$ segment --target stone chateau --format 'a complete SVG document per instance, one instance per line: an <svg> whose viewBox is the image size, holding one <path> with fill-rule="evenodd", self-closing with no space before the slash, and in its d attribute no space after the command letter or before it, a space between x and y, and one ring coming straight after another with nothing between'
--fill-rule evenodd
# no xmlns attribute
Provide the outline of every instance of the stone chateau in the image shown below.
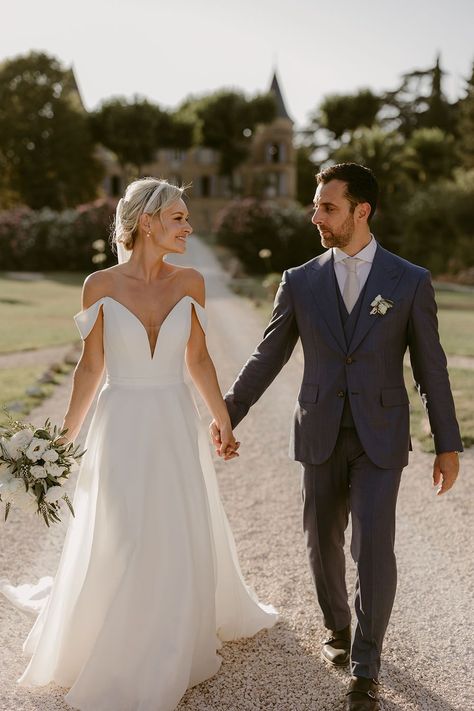
<svg viewBox="0 0 474 711"><path fill-rule="evenodd" d="M249 157L238 169L234 176L234 193L243 197L254 196L273 199L285 205L296 201L296 157L293 139L294 135L293 122L287 111L276 73L274 73L270 88L276 99L277 115L272 123L258 126L248 139L251 143ZM172 182L193 184L188 193L193 226L196 232L211 233L218 212L236 195L231 192L228 178L218 175L219 155L217 151L204 147L196 147L188 150L174 149L157 150L155 161L143 167L143 174L166 178ZM104 165L106 172L102 187L103 193L112 197L121 195L126 184L133 176L124 173L113 153L101 146L98 150L98 156ZM72 73L80 101L79 90Z"/></svg>

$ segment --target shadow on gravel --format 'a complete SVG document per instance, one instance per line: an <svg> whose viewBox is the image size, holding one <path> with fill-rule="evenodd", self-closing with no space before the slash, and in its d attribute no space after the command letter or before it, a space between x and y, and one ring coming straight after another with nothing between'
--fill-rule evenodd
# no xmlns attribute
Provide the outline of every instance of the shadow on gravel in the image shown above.
<svg viewBox="0 0 474 711"><path fill-rule="evenodd" d="M459 711L459 707L455 707L419 681L416 677L411 675L410 673L388 661L384 661L383 666L384 672L383 687L387 692L390 690L402 700L396 702L384 700L383 711L404 711L409 703L411 707L425 709L431 711Z"/></svg>
<svg viewBox="0 0 474 711"><path fill-rule="evenodd" d="M224 644L220 651L223 661L220 672L210 680L188 691L178 707L178 711L339 711L343 709L343 700L349 677L347 670L338 670L328 666L319 658L319 646L315 650L306 648L293 629L283 620L270 630L261 632L251 639Z"/></svg>

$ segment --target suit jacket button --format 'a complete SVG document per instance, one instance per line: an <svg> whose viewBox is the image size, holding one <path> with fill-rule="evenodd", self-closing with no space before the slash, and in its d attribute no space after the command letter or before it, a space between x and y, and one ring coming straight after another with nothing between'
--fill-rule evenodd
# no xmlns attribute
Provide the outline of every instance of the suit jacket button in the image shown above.
<svg viewBox="0 0 474 711"><path fill-rule="evenodd" d="M344 391L340 390L342 391L338 391L337 395L339 398L343 398L345 395Z"/></svg>
<svg viewBox="0 0 474 711"><path fill-rule="evenodd" d="M349 356L346 359L346 364L352 364L353 362L353 358Z"/></svg>

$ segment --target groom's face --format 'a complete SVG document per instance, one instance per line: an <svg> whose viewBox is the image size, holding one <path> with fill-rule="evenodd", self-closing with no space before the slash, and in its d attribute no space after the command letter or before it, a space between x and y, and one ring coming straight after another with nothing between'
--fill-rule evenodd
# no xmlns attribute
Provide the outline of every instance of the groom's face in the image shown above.
<svg viewBox="0 0 474 711"><path fill-rule="evenodd" d="M342 249L350 243L354 233L354 213L352 205L345 195L347 184L343 181L334 179L326 183L319 183L314 199L314 213L312 219L313 224L317 227L320 234L322 244L325 248L338 247Z"/></svg>

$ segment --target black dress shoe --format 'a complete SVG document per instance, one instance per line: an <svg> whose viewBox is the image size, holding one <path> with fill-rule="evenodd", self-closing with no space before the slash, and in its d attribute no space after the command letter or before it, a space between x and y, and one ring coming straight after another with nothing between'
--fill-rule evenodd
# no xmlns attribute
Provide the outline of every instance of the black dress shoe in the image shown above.
<svg viewBox="0 0 474 711"><path fill-rule="evenodd" d="M322 651L322 658L329 663L335 666L345 666L349 664L351 641L351 630L350 625L339 631L334 631L330 630L330 637L324 641Z"/></svg>
<svg viewBox="0 0 474 711"><path fill-rule="evenodd" d="M378 691L379 683L375 680L363 677L352 677L346 696L346 702L345 711L380 711Z"/></svg>

